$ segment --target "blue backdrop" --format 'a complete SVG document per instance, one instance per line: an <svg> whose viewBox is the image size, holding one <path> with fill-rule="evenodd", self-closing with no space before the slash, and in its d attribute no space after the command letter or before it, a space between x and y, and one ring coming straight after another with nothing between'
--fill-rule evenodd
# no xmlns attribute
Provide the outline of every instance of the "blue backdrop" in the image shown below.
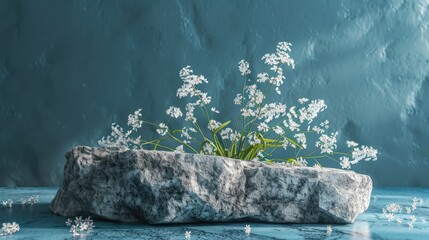
<svg viewBox="0 0 429 240"><path fill-rule="evenodd" d="M183 66L192 65L195 71L206 76L213 99L225 118L232 115L230 108L233 95L240 89L242 80L237 69L237 62L243 58L249 61L254 73L262 68L261 57L264 53L274 51L277 41L293 42L292 56L296 59L296 69L287 73L282 98L287 104L301 97L324 98L329 107L323 116L330 119L332 128L340 131L341 139L352 139L376 147L380 153L379 160L358 165L355 170L372 176L376 186L429 186L429 67L428 1L354 1L302 1L231 1L227 0L205 1L181 1L163 0L146 1L46 0L32 1L2 0L0 7L0 186L52 186L60 184L65 160L64 153L75 145L96 145L97 140L108 133L111 122L125 123L128 113L143 107L143 114L156 122L165 119L165 109L177 101L175 91L182 84L177 73Z"/></svg>

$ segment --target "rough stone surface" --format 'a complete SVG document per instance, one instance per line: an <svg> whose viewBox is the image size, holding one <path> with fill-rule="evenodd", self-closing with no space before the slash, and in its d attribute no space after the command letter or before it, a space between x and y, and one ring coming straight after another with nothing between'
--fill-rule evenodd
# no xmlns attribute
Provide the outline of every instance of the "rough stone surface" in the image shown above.
<svg viewBox="0 0 429 240"><path fill-rule="evenodd" d="M218 222L238 220L247 220L282 223L314 223L318 222L341 223L351 223L368 208L372 189L372 181L369 176L358 174L352 171L325 168L320 172L310 167L286 167L282 165L269 165L253 161L246 161L210 156L157 151L131 150L122 152L110 151L100 148L76 147L66 154L67 159L63 184L51 204L51 209L54 213L69 217L80 215L86 215L124 222L142 221L153 224L199 222Z"/></svg>

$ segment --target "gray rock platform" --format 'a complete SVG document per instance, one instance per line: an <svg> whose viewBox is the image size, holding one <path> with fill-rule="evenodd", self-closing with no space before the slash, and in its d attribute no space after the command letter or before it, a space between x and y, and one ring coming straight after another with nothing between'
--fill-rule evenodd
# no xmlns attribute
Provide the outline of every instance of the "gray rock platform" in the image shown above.
<svg viewBox="0 0 429 240"><path fill-rule="evenodd" d="M371 177L350 171L326 168L321 171L311 167L288 167L278 164L269 165L254 161L244 161L220 157L184 153L140 150L131 150L120 152L105 149L80 146L74 148L66 154L67 161L65 167L63 184L51 203L51 211L57 214L69 217L84 215L116 221L129 222L140 221L153 224L202 222L255 221L278 223L351 223L368 208L372 189Z"/></svg>

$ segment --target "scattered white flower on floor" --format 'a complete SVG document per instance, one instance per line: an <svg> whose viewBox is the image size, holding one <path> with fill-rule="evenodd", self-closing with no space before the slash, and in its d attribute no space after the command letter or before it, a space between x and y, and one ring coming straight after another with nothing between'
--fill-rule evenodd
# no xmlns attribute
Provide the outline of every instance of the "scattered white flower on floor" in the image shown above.
<svg viewBox="0 0 429 240"><path fill-rule="evenodd" d="M397 224L398 223L402 223L402 219L398 217L396 219Z"/></svg>
<svg viewBox="0 0 429 240"><path fill-rule="evenodd" d="M71 226L73 222L69 217L65 223L66 223L66 226Z"/></svg>
<svg viewBox="0 0 429 240"><path fill-rule="evenodd" d="M187 231L186 230L185 235L186 240L190 240L191 236L191 231Z"/></svg>
<svg viewBox="0 0 429 240"><path fill-rule="evenodd" d="M394 203L390 203L392 204L388 204L386 207L386 209L389 213L390 212L394 213L402 211L402 207L398 204Z"/></svg>
<svg viewBox="0 0 429 240"><path fill-rule="evenodd" d="M88 217L84 219L80 215L79 217L75 217L74 223L69 217L66 222L65 221L66 226L70 227L70 230L69 230L72 234L73 237L77 237L81 235L81 232L88 232L94 228L95 226L91 217Z"/></svg>
<svg viewBox="0 0 429 240"><path fill-rule="evenodd" d="M406 208L406 213L408 214L412 213L410 212L412 211L410 207L406 207L405 210Z"/></svg>
<svg viewBox="0 0 429 240"><path fill-rule="evenodd" d="M250 225L246 225L245 228L245 233L248 235L250 235L251 231L251 229Z"/></svg>
<svg viewBox="0 0 429 240"><path fill-rule="evenodd" d="M176 118L182 117L183 115L182 110L181 112L180 108L175 107L171 106L166 110L166 114L171 117Z"/></svg>
<svg viewBox="0 0 429 240"><path fill-rule="evenodd" d="M386 214L386 217L389 222L394 220L395 218L394 214L393 213L390 213Z"/></svg>
<svg viewBox="0 0 429 240"><path fill-rule="evenodd" d="M409 228L412 229L410 228L414 228L413 222L411 221L410 221L407 223Z"/></svg>
<svg viewBox="0 0 429 240"><path fill-rule="evenodd" d="M413 223L416 222L417 218L416 219L415 215L412 215L410 218L410 219Z"/></svg>
<svg viewBox="0 0 429 240"><path fill-rule="evenodd" d="M15 222L11 222L13 223L4 223L2 224L2 228L0 234L0 235L4 236L11 235L19 231L20 229L20 225Z"/></svg>
<svg viewBox="0 0 429 240"><path fill-rule="evenodd" d="M331 225L328 225L326 228L326 233L329 235L332 233L333 229Z"/></svg>
<svg viewBox="0 0 429 240"><path fill-rule="evenodd" d="M413 211L417 209L417 202L413 202L411 206L411 207Z"/></svg>
<svg viewBox="0 0 429 240"><path fill-rule="evenodd" d="M2 205L5 207L12 208L12 206L14 202L12 199L7 199L7 200L2 202Z"/></svg>

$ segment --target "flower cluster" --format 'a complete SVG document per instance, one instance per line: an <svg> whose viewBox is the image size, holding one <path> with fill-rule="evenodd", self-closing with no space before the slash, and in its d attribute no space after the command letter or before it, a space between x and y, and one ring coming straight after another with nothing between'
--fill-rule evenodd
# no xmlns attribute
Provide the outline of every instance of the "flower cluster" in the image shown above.
<svg viewBox="0 0 429 240"><path fill-rule="evenodd" d="M7 200L2 202L2 205L5 207L12 208L13 202L15 202L11 199L7 199Z"/></svg>
<svg viewBox="0 0 429 240"><path fill-rule="evenodd" d="M25 205L23 204L35 205L33 204L39 203L39 196L31 196L26 199L22 198L21 199L21 204L22 204Z"/></svg>
<svg viewBox="0 0 429 240"><path fill-rule="evenodd" d="M19 224L18 224L14 222L10 223L4 223L2 224L2 228L0 234L0 235L4 236L11 235L19 231L20 229L20 228Z"/></svg>
<svg viewBox="0 0 429 240"><path fill-rule="evenodd" d="M286 79L284 67L296 68L294 60L290 55L292 43L284 42L279 42L274 53L265 54L261 59L269 68L270 72L262 72L255 74L256 79L252 80L250 64L244 60L240 60L238 64L238 70L244 78L242 88L232 101L238 108L238 115L236 120L220 121L217 117L220 113L216 106L212 106L212 98L208 93L203 91L203 85L209 82L203 75L195 74L190 65L181 69L179 73L182 84L175 95L179 98L186 98L187 102L185 107L169 106L165 112L170 120L159 123L153 123L142 119L141 108L128 116L128 126L131 130L125 131L116 123L112 124L110 135L101 139L98 144L103 147L125 149L139 149L148 147L179 152L191 152L222 156L245 160L251 160L256 159L269 162L284 162L289 166L307 166L308 161L312 161L316 169L321 169L320 160L327 159L337 161L343 169L350 169L352 165L364 161L377 160L377 150L372 147L359 144L353 141L346 141L346 151L338 151L339 145L337 138L340 132L330 131L329 120L316 120L327 108L325 101L320 99L299 98L296 105L289 105L278 100L278 96L269 94L273 91L279 95ZM140 136L132 137L144 124L154 127L159 137L150 141L143 141ZM168 124L172 118L177 119L183 119L183 126L179 129L174 129ZM278 148L286 151L285 158L276 158Z"/></svg>
<svg viewBox="0 0 429 240"><path fill-rule="evenodd" d="M95 226L93 223L93 220L89 217L83 219L82 216L78 216L80 217L75 217L75 219L73 222L69 217L66 222L65 221L66 226L70 227L70 232L72 233L73 237L77 237L81 235L83 231L84 232L87 232L86 233L92 230Z"/></svg>
<svg viewBox="0 0 429 240"><path fill-rule="evenodd" d="M394 203L393 203L386 205L386 207L382 209L383 215L387 220L389 222L396 222L397 224L401 224L405 219L406 221L406 225L410 228L414 228L414 224L419 221L414 212L419 207L420 207L423 202L422 198L413 197L411 206L404 206L404 207L398 204ZM420 220L421 223L425 223L426 221L424 217L421 217ZM409 216L407 217L401 217L401 214L406 214Z"/></svg>

